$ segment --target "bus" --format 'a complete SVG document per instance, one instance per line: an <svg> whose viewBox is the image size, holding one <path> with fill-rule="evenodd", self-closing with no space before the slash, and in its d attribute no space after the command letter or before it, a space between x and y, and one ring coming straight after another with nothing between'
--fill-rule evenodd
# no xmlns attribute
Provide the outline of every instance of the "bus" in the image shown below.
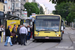
<svg viewBox="0 0 75 50"><path fill-rule="evenodd" d="M63 37L62 38L63 34L61 29L62 23L61 16L59 15L37 15L36 14L35 19L33 27L34 25L33 37L34 40L49 39L56 39L60 41L61 41Z"/></svg>

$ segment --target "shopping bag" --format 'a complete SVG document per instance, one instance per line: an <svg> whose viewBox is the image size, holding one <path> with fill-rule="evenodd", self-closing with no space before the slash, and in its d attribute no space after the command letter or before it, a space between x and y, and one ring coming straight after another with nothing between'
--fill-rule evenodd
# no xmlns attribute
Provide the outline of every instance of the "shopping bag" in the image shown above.
<svg viewBox="0 0 75 50"><path fill-rule="evenodd" d="M9 36L8 42L12 41L11 40L11 38Z"/></svg>

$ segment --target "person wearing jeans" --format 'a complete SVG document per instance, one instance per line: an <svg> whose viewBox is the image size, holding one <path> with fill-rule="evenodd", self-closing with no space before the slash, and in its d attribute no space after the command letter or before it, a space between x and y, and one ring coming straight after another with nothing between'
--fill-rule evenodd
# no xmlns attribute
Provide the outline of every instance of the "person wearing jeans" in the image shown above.
<svg viewBox="0 0 75 50"><path fill-rule="evenodd" d="M6 35L5 33L6 37L6 40L4 46L7 46L8 40L10 37L10 42L9 42L12 47L12 44L10 36L11 36L9 28L10 28L8 25L8 29L5 29Z"/></svg>
<svg viewBox="0 0 75 50"><path fill-rule="evenodd" d="M7 36L6 39L5 46L7 46L8 40L10 37L11 36ZM9 42L12 47L12 43L10 38L10 42Z"/></svg>

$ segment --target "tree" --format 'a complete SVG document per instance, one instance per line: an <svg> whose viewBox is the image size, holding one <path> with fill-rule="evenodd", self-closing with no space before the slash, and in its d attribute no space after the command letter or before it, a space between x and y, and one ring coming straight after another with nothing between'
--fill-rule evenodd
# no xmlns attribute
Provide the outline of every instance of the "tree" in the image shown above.
<svg viewBox="0 0 75 50"><path fill-rule="evenodd" d="M63 2L66 2L64 3L69 2L75 2L75 0L50 0L48 0L53 2L51 3L53 3L57 4L55 3L59 4Z"/></svg>
<svg viewBox="0 0 75 50"><path fill-rule="evenodd" d="M41 5L40 7L40 14L44 14L44 11Z"/></svg>
<svg viewBox="0 0 75 50"><path fill-rule="evenodd" d="M27 12L28 17L33 13L39 14L39 9L37 3L32 3L34 2L30 3L28 2L24 4L24 8L27 9L28 14Z"/></svg>
<svg viewBox="0 0 75 50"><path fill-rule="evenodd" d="M75 12L75 3L71 2L65 2L67 3L63 2L61 3L56 5L55 8L56 10L53 11L54 14L58 14L62 16L61 17L65 19L66 20L67 20L69 26L70 22L73 22L75 18L75 14L74 16Z"/></svg>

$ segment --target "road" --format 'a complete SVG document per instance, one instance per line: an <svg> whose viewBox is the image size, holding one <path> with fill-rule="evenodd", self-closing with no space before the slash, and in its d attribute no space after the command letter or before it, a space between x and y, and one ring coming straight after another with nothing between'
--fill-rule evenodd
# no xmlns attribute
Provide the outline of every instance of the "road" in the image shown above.
<svg viewBox="0 0 75 50"><path fill-rule="evenodd" d="M28 40L29 41L25 44L28 46L22 46L17 44L12 46L8 45L6 48L4 45L4 43L0 43L0 50L75 50L75 30L71 29L70 27L66 27L64 32L65 32L63 35L63 40L60 42L54 40L48 41L50 42L46 41L45 42L41 41L37 42L32 42L33 40L34 39Z"/></svg>

